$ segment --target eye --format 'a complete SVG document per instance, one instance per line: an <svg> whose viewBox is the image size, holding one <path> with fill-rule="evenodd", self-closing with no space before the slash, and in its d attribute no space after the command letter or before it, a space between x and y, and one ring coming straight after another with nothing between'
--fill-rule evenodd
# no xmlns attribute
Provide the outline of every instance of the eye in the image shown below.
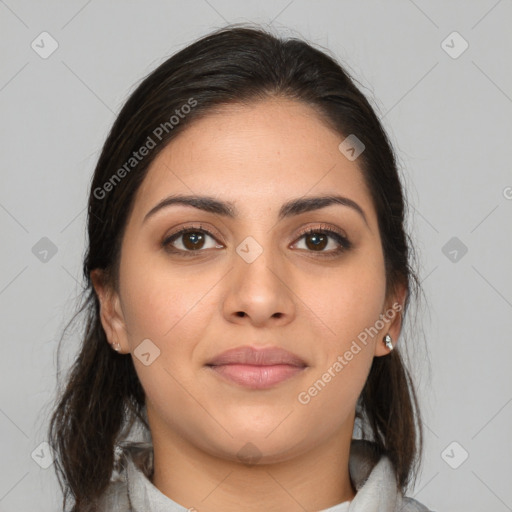
<svg viewBox="0 0 512 512"><path fill-rule="evenodd" d="M193 252L199 252L204 249L219 248L224 246L216 244L216 241L212 234L200 227L189 227L187 228L183 228L167 237L162 242L162 246L170 252L182 255ZM207 242L209 238L211 241Z"/></svg>
<svg viewBox="0 0 512 512"><path fill-rule="evenodd" d="M314 252L323 257L334 257L346 251L353 246L346 236L332 228L323 227L309 228L300 233L299 241L294 244L296 248L310 252ZM223 248L223 245L216 243L215 237L201 226L197 227L192 226L183 228L168 236L163 240L161 244L168 252L181 256L194 256L207 249ZM305 246L300 247L301 243Z"/></svg>
<svg viewBox="0 0 512 512"><path fill-rule="evenodd" d="M309 228L301 233L300 240L296 245L299 249L306 250L310 252L317 252L324 256L334 256L351 248L352 246L351 242L344 235L339 232L329 228L322 227L320 228ZM302 247L299 246L301 242L305 245Z"/></svg>

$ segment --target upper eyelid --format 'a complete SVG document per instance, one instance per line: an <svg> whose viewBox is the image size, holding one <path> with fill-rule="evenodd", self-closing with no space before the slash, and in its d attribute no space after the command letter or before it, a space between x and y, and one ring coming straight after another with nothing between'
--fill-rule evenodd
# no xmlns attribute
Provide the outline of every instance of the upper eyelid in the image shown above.
<svg viewBox="0 0 512 512"><path fill-rule="evenodd" d="M183 232L192 231L198 231L205 232L208 236L212 236L214 238L218 238L219 236L215 234L218 231L200 223L202 226L197 225L185 226L178 228L165 235L163 238L164 241L176 236L186 234Z"/></svg>

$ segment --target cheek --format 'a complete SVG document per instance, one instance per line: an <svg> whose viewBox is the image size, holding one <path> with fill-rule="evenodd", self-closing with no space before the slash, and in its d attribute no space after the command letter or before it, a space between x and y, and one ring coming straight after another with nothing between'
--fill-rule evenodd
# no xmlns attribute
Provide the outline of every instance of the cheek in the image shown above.
<svg viewBox="0 0 512 512"><path fill-rule="evenodd" d="M127 245L125 254L129 254L121 264L123 308L124 317L132 343L136 343L140 337L153 339L157 345L165 344L173 340L189 324L185 321L188 314L192 311L196 312L201 310L200 298L207 292L208 281L203 279L195 278L190 274L173 268L161 255L138 253Z"/></svg>
<svg viewBox="0 0 512 512"><path fill-rule="evenodd" d="M385 299L385 282L384 267L374 261L370 265L347 265L314 282L306 281L301 296L307 297L306 303L317 318L317 324L322 330L322 335L335 344L329 343L328 347L334 347L338 350L342 349L348 343L366 329L374 325L379 318Z"/></svg>
<svg viewBox="0 0 512 512"><path fill-rule="evenodd" d="M156 261L152 264L146 264L142 273L135 258L131 261L127 260L124 267L123 296L123 312L133 359L136 371L148 399L170 425L177 426L180 422L178 411L183 415L183 410L194 410L194 403L185 390L194 389L196 376L190 369L193 359L195 349L211 314L205 299L201 299L211 287L210 280L185 276L183 272L170 272L168 267L161 265ZM137 347L148 338L154 345L149 345L152 359L154 354L158 354L149 365L145 365L138 357Z"/></svg>
<svg viewBox="0 0 512 512"><path fill-rule="evenodd" d="M385 278L383 261L374 255L365 261L362 259L352 265L347 265L337 273L332 273L329 279L324 281L323 286L311 286L303 293L310 298L309 304L321 321L316 323L326 326L323 332L329 333L322 344L323 353L318 364L308 381L298 402L299 406L307 409L307 414L321 414L324 418L323 428L327 431L336 427L353 411L369 372L374 356L374 344L377 337L367 334L379 318L385 298Z"/></svg>
<svg viewBox="0 0 512 512"><path fill-rule="evenodd" d="M317 308L318 315L327 327L328 337L324 336L321 346L322 353L318 355L318 364L301 390L301 394L297 396L297 407L310 417L323 417L322 424L318 426L325 435L338 428L355 409L357 401L366 381L374 356L374 344L378 337L367 334L369 330L379 318L385 295L385 281L378 275L361 274L354 276L344 276L331 281L329 293L322 295L318 293L310 297Z"/></svg>

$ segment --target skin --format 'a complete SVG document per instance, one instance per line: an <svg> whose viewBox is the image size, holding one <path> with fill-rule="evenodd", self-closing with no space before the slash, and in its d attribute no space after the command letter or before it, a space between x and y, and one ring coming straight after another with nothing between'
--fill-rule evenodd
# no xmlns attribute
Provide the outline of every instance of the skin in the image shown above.
<svg viewBox="0 0 512 512"><path fill-rule="evenodd" d="M371 326L396 302L403 304L406 291L400 287L394 296L385 297L386 277L376 213L357 161L349 161L337 148L344 137L329 128L309 106L290 100L273 98L249 105L228 106L191 124L159 154L138 191L122 243L119 290L101 283L99 270L90 274L101 303L101 320L110 343L120 342L122 353L131 354L139 378L146 393L147 412L154 446L154 486L179 504L202 511L253 511L289 511L320 510L353 498L356 492L348 473L349 448L354 426L355 406L368 375L373 358L390 353L381 339L388 332L397 341L400 330L400 315L395 315L353 358L306 406L298 401L299 392L307 391L345 351L363 330ZM280 346L300 356L309 366L298 375L268 390L253 390L225 382L204 365L214 356L239 345ZM163 198L175 193L205 195L232 202L239 215L232 219L183 205L168 206L143 222L144 216ZM282 204L298 197L339 193L361 205L368 223L354 209L340 205L333 205L278 221L277 213ZM161 241L180 228L200 225L214 235L189 257L175 255L161 246ZM321 255L340 246L332 237L323 249L311 249L298 231L304 227L319 228L326 225L340 229L354 246L332 258ZM264 251L249 264L235 250L248 235L254 238ZM160 350L160 355L147 367L133 353L145 338ZM256 447L259 459L252 464L244 464L236 454L249 442ZM173 242L177 250L192 246L182 237Z"/></svg>

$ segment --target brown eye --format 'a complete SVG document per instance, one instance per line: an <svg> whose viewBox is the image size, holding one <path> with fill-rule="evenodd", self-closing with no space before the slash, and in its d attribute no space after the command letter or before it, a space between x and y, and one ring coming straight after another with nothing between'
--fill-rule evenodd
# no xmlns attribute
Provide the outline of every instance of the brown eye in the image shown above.
<svg viewBox="0 0 512 512"><path fill-rule="evenodd" d="M335 256L350 249L352 247L352 243L343 235L332 229L322 228L311 228L303 232L302 232L298 242L296 244L297 248L305 250L309 252L315 252L322 256ZM300 243L304 243L304 247L300 247Z"/></svg>
<svg viewBox="0 0 512 512"><path fill-rule="evenodd" d="M195 250L200 249L204 246L205 237L203 233L197 232L189 232L182 234L183 245L190 250Z"/></svg>
<svg viewBox="0 0 512 512"><path fill-rule="evenodd" d="M323 250L327 246L329 237L322 233L314 233L308 234L305 238L307 247L312 250Z"/></svg>
<svg viewBox="0 0 512 512"><path fill-rule="evenodd" d="M222 246L215 243L216 241L210 233L202 229L192 228L185 228L168 237L162 242L162 246L171 253L185 254L195 252L200 252L203 250L211 248L220 248Z"/></svg>

